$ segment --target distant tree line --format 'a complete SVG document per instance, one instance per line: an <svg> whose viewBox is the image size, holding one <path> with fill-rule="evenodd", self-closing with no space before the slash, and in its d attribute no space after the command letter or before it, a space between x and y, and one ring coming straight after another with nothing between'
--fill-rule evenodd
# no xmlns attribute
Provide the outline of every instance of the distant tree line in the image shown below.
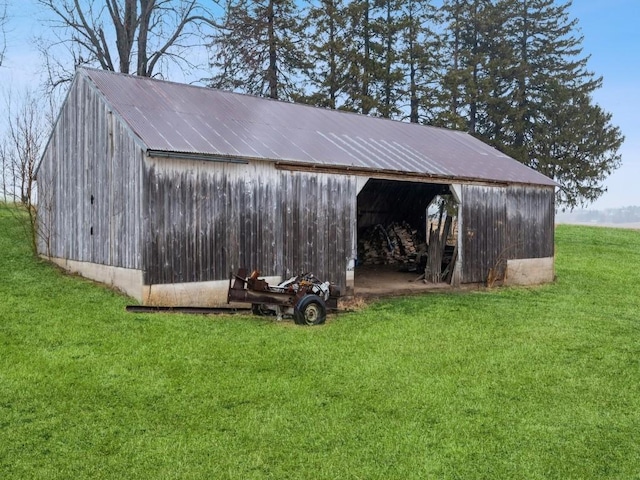
<svg viewBox="0 0 640 480"><path fill-rule="evenodd" d="M393 119L467 131L521 162L558 181L558 204L570 208L594 201L604 193L603 182L620 164L619 150L624 137L607 112L594 102L592 95L602 84L602 78L589 71L576 21L569 15L570 1L548 0L312 0L228 0L222 4L201 0L37 0L44 12L49 12L54 39L39 39L51 88L65 83L79 64L147 76L167 75L167 65L189 70L200 60L190 53L204 46L208 55L206 86Z"/></svg>
<svg viewBox="0 0 640 480"><path fill-rule="evenodd" d="M577 210L570 212L559 214L557 219L559 222L572 223L570 222L581 223L608 224L621 224L640 223L640 206L629 206L627 207L616 208L601 210Z"/></svg>

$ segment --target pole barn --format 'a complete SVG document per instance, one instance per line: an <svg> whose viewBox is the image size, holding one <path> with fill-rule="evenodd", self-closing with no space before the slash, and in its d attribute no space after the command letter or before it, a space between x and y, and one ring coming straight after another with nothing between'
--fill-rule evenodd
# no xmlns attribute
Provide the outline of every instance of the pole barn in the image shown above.
<svg viewBox="0 0 640 480"><path fill-rule="evenodd" d="M427 264L437 258L436 279L454 285L500 282L514 284L544 283L554 279L554 182L465 133L225 92L211 89L91 69L80 69L76 74L47 145L37 175L39 253L64 268L112 286L148 305L214 306L226 303L229 274L239 268L258 269L270 284L307 271L338 285L344 295L358 294L358 273L366 256L360 249L371 231L387 239L390 252L400 241L387 226L392 224L425 238ZM431 230L429 209L435 198L455 207L454 221ZM449 237L454 239L448 250L447 271L440 271L440 260ZM442 249L435 254L439 236ZM442 233L447 227L456 237Z"/></svg>

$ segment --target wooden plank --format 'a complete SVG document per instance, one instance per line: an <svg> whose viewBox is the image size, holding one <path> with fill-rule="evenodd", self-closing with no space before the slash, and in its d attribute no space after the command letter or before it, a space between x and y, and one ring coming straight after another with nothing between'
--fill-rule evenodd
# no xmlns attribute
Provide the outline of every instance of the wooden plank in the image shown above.
<svg viewBox="0 0 640 480"><path fill-rule="evenodd" d="M265 275L297 274L306 269L344 286L347 266L355 251L356 181L349 176L276 170L271 164L256 162L246 166L168 159L146 159L144 151L129 129L113 113L81 74L76 80L64 105L45 154L38 180L42 199L50 190L54 207L48 220L50 228L57 233L50 238L51 254L58 257L144 270L146 284L186 281L190 282L226 279L230 269L241 266L262 268Z"/></svg>
<svg viewBox="0 0 640 480"><path fill-rule="evenodd" d="M463 252L462 283L476 283L485 282L490 270L507 261L504 257L507 226L506 213L506 188L502 187L467 185L463 185L461 213L463 217L462 224L462 244Z"/></svg>
<svg viewBox="0 0 640 480"><path fill-rule="evenodd" d="M119 145L111 149L107 117L109 109L84 76L79 75L74 82L52 133L51 139L43 156L43 162L38 177L38 185L42 198L49 198L54 209L45 228L51 232L50 254L57 257L80 261L86 261L128 268L140 268L139 239L135 233L140 230L141 216L134 211L126 215L116 207L120 204L135 210L142 189L139 175L131 177L127 175L141 160L141 155L131 155L132 151L140 152L140 148L128 133L118 136ZM126 131L120 125L120 132ZM91 194L95 200L91 204ZM91 236L91 226L95 232Z"/></svg>

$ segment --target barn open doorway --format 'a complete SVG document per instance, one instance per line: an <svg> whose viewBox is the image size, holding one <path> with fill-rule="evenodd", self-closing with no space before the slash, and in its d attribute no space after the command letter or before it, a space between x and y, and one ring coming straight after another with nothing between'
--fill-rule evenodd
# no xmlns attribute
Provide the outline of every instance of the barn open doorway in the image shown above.
<svg viewBox="0 0 640 480"><path fill-rule="evenodd" d="M414 182L380 179L369 179L357 195L357 245L358 249L354 280L355 295L372 296L405 293L445 287L450 284L457 255L456 249L457 217L457 201L449 184Z"/></svg>

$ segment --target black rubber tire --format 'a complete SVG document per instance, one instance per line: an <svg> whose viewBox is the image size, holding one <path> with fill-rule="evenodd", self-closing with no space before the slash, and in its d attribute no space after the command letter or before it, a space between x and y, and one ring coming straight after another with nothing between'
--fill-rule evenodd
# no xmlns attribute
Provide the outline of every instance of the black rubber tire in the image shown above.
<svg viewBox="0 0 640 480"><path fill-rule="evenodd" d="M294 320L296 324L310 326L323 324L326 319L326 305L324 300L320 297L314 294L308 294L301 298L294 307Z"/></svg>

